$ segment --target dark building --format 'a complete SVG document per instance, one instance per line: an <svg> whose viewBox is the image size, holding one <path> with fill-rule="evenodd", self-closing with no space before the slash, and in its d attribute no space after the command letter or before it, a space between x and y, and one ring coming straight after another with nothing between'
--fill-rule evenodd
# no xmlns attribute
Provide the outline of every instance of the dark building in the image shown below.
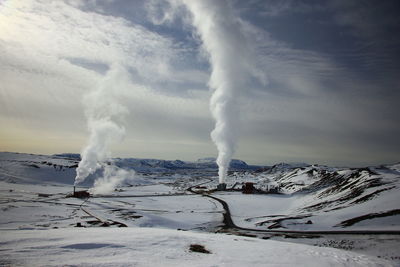
<svg viewBox="0 0 400 267"><path fill-rule="evenodd" d="M242 187L242 193L247 194L253 194L255 192L254 183L250 182L246 182Z"/></svg>

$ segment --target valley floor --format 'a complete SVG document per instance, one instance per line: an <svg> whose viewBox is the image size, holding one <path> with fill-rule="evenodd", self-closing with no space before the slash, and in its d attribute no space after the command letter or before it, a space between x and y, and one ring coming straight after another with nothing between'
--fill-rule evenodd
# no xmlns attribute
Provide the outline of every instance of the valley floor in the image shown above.
<svg viewBox="0 0 400 267"><path fill-rule="evenodd" d="M87 199L67 197L72 191L73 168L67 168L70 161L43 157L32 164L32 156L22 155L29 160L0 160L0 266L51 266L68 265L91 266L169 266L176 265L211 266L287 265L306 266L400 266L400 232L399 214L385 215L385 211L394 210L398 202L396 170L383 177L381 183L375 183L371 188L364 186L372 179L377 179L375 174L369 176L361 172L360 181L352 177L350 183L358 182L365 191L355 188L360 194L345 201L340 200L353 191L339 191L321 198L328 188L332 192L335 184L313 191L290 192L290 182L286 187L284 194L245 194L235 191L212 191L216 186L216 179L206 171L167 173L142 173L135 183L128 184L107 195L93 195ZM317 179L300 173L297 169L270 174L236 173L231 176L230 189L236 183L252 180L258 187L265 186L267 179L271 185L276 180L292 179L298 187L307 186L307 179ZM374 212L382 215L372 218L363 218L350 226L342 226L340 222ZM351 231L346 234L291 234L284 231ZM221 199L229 206L231 218L236 227L228 227L225 221L226 209L221 203ZM203 253L190 251L190 245L202 245L211 253ZM387 234L360 234L361 231L390 231ZM385 194L376 194L367 201L359 201L377 190ZM48 164L52 159L63 169ZM329 205L317 206L326 203L328 198ZM309 205L318 209L308 209ZM359 231L358 235L350 232Z"/></svg>
<svg viewBox="0 0 400 267"><path fill-rule="evenodd" d="M196 266L242 266L253 265L257 266L286 264L291 265L301 262L300 266L379 266L399 265L400 236L369 235L355 236L351 235L333 236L316 235L308 236L297 236L229 230L222 227L223 208L218 202L193 194L177 194L173 188L162 184L147 186L127 187L124 191L105 196L96 196L85 200L64 197L70 192L71 187L63 185L29 185L1 182L0 196L2 213L0 220L0 266L27 265L31 266L54 265L88 265L120 266L135 264L139 266L189 264ZM233 208L233 220L240 225L244 218L261 216L268 212L274 214L287 210L295 198L274 195L252 196L235 193L218 193L214 195L225 199ZM191 243L205 245L213 254L203 254L188 251ZM252 203L266 203L273 208L253 206ZM118 228L113 222L120 222L129 227ZM281 199L288 203L279 205L272 203ZM245 223L241 226L253 227L252 223ZM102 227L104 222L110 223L108 227Z"/></svg>

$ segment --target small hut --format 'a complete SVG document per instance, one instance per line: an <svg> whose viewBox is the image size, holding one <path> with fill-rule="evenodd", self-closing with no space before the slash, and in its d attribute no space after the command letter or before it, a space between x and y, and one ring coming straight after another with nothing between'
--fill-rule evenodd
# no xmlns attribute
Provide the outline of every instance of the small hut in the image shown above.
<svg viewBox="0 0 400 267"><path fill-rule="evenodd" d="M246 182L242 187L242 193L245 194L253 194L255 192L254 183L250 182Z"/></svg>
<svg viewBox="0 0 400 267"><path fill-rule="evenodd" d="M217 190L220 191L225 191L226 189L226 184L225 183L221 183L217 185Z"/></svg>
<svg viewBox="0 0 400 267"><path fill-rule="evenodd" d="M73 193L68 195L67 197L83 198L87 198L90 197L90 193L87 191L76 191L75 189L75 185L73 188Z"/></svg>

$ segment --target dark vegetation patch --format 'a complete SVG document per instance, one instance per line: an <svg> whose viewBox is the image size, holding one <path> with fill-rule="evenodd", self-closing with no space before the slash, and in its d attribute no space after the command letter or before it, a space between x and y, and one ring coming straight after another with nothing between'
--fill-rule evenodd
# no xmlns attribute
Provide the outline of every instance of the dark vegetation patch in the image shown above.
<svg viewBox="0 0 400 267"><path fill-rule="evenodd" d="M203 246L204 245L196 244L191 244L189 248L189 251L194 252L201 253L210 254L212 253Z"/></svg>
<svg viewBox="0 0 400 267"><path fill-rule="evenodd" d="M390 190L396 187L394 186L390 187L377 190L369 194L357 199L350 203L351 204L357 204L365 202L374 198L375 196L384 191Z"/></svg>
<svg viewBox="0 0 400 267"><path fill-rule="evenodd" d="M265 218L270 218L279 217L283 217L286 215L264 215L266 216L261 216L246 218L245 221L249 222L256 219Z"/></svg>
<svg viewBox="0 0 400 267"><path fill-rule="evenodd" d="M49 197L52 195L50 194L42 193L38 193L38 197Z"/></svg>
<svg viewBox="0 0 400 267"><path fill-rule="evenodd" d="M334 195L343 192L347 193L339 198L332 200L325 201L303 208L305 211L310 212L321 210L332 205L339 205L351 200L355 199L351 204L358 204L370 200L381 192L387 190L394 188L394 187L376 190L376 191L358 199L356 198L362 195L367 189L385 185L386 183L382 182L381 178L372 178L373 175L378 175L377 173L368 168L355 169L350 175L339 175L337 172L329 173L325 171L320 173L321 179L315 183L302 190L308 192L317 190L323 188L327 188L318 195L318 198L322 199L330 195ZM349 206L340 206L333 209L341 209Z"/></svg>
<svg viewBox="0 0 400 267"><path fill-rule="evenodd" d="M302 215L298 216L295 216L282 218L276 219L272 219L257 223L256 225L259 226L263 226L263 225L268 223L272 223L271 225L267 227L268 229L285 228L287 228L282 225L282 221L283 222L287 220L291 220L302 219L310 217L312 215Z"/></svg>
<svg viewBox="0 0 400 267"><path fill-rule="evenodd" d="M338 210L349 207L351 205L345 205L341 206L325 210L323 211L326 212L330 212L336 210Z"/></svg>
<svg viewBox="0 0 400 267"><path fill-rule="evenodd" d="M86 223L91 225L98 226L102 224L102 222L98 220L93 220L89 221L86 221ZM80 223L77 223L77 228L78 227L80 227L83 225ZM79 226L78 225L79 224Z"/></svg>
<svg viewBox="0 0 400 267"><path fill-rule="evenodd" d="M237 235L246 237L257 238L257 235L252 234L244 233L239 232Z"/></svg>
<svg viewBox="0 0 400 267"><path fill-rule="evenodd" d="M324 247L329 247L346 250L352 250L354 247L354 241L350 240L342 239L344 240L327 240L324 242L320 244L319 244L315 246Z"/></svg>
<svg viewBox="0 0 400 267"><path fill-rule="evenodd" d="M115 221L107 221L93 220L89 220L91 221L86 221L87 224L91 226L102 227L109 227L113 226L120 227L127 227L127 225L123 223ZM85 227L82 223L78 222L75 227Z"/></svg>
<svg viewBox="0 0 400 267"><path fill-rule="evenodd" d="M308 206L302 209L308 212L321 210L322 209L330 205L331 204L337 202L335 200L331 201L325 201L312 205ZM338 207L337 209L339 209Z"/></svg>
<svg viewBox="0 0 400 267"><path fill-rule="evenodd" d="M114 209L110 211L118 213L117 216L117 217L125 219L138 219L144 217L141 215L139 215L134 211L126 209L118 208L120 209Z"/></svg>
<svg viewBox="0 0 400 267"><path fill-rule="evenodd" d="M308 186L301 189L301 192L312 192L326 188L339 183L343 178L343 176L338 174L335 170L335 172L329 172L325 170L323 170L311 169L312 172L308 172L309 177L311 175L319 177L320 179Z"/></svg>
<svg viewBox="0 0 400 267"><path fill-rule="evenodd" d="M346 227L351 226L357 223L362 221L376 218L392 216L396 215L400 215L400 209L394 209L396 210L385 211L387 212L376 213L372 213L364 215L347 220L343 221L337 225L334 226L336 227Z"/></svg>
<svg viewBox="0 0 400 267"><path fill-rule="evenodd" d="M321 198L327 195L344 191L352 188L358 184L356 183L362 182L361 179L365 177L363 174L366 174L371 177L371 176L378 175L377 173L368 168L362 168L353 170L350 175L341 175L336 171L330 172L326 170L321 170L313 169L306 173L311 176L315 173L315 176L321 178L314 183L302 189L301 191L306 192L310 192L320 190L326 188L328 189L324 191L320 194ZM364 182L368 183L368 187L373 187L378 186L383 184L379 178L370 179Z"/></svg>
<svg viewBox="0 0 400 267"><path fill-rule="evenodd" d="M384 185L380 178L374 178L363 181L366 177L362 174L366 172L369 177L378 174L367 168L362 168L354 171L348 176L342 175L336 175L338 176L333 175L330 188L322 192L320 195L321 198L332 194L342 192L348 190L356 190L356 188L363 190L367 188L371 188L379 186Z"/></svg>
<svg viewBox="0 0 400 267"><path fill-rule="evenodd" d="M287 239L312 239L321 238L321 236L319 235L302 234L301 234L286 234L282 236Z"/></svg>
<svg viewBox="0 0 400 267"><path fill-rule="evenodd" d="M39 169L40 167L38 165L34 164L27 164L27 166Z"/></svg>

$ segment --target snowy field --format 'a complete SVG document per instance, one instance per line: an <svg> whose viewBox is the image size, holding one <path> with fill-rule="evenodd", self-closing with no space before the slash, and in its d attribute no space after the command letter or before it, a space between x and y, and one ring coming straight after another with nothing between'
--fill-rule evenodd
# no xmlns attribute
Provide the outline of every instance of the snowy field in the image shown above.
<svg viewBox="0 0 400 267"><path fill-rule="evenodd" d="M390 266L390 262L376 258L336 249L313 247L307 245L218 234L207 234L163 229L141 228L117 228L105 229L101 228L81 229L68 229L59 230L2 231L1 256L0 265L53 266L59 265L68 266L283 266ZM202 253L190 252L189 247L193 244L203 245L210 253Z"/></svg>
<svg viewBox="0 0 400 267"><path fill-rule="evenodd" d="M191 163L123 159L119 162L122 168L130 168L137 171L136 178L109 194L97 195L82 199L70 197L78 158L62 156L45 156L11 153L0 153L0 266L56 266L60 265L97 266L168 266L172 265L217 266L281 265L316 266L400 266L400 234L358 235L290 235L267 232L273 230L289 230L324 231L349 230L400 231L400 223L397 211L399 200L399 165L354 170L311 166L276 166L260 171L254 171L246 165L229 176L228 188L240 188L241 183L251 181L256 188L280 187L280 193L243 194L239 190L223 191L207 191L215 188L217 181L216 174L209 162ZM224 209L220 202L195 192L215 197L228 203L233 223L245 230L227 228L223 221ZM189 248L193 243L202 245L212 253L191 252ZM90 188L90 183L76 189Z"/></svg>

